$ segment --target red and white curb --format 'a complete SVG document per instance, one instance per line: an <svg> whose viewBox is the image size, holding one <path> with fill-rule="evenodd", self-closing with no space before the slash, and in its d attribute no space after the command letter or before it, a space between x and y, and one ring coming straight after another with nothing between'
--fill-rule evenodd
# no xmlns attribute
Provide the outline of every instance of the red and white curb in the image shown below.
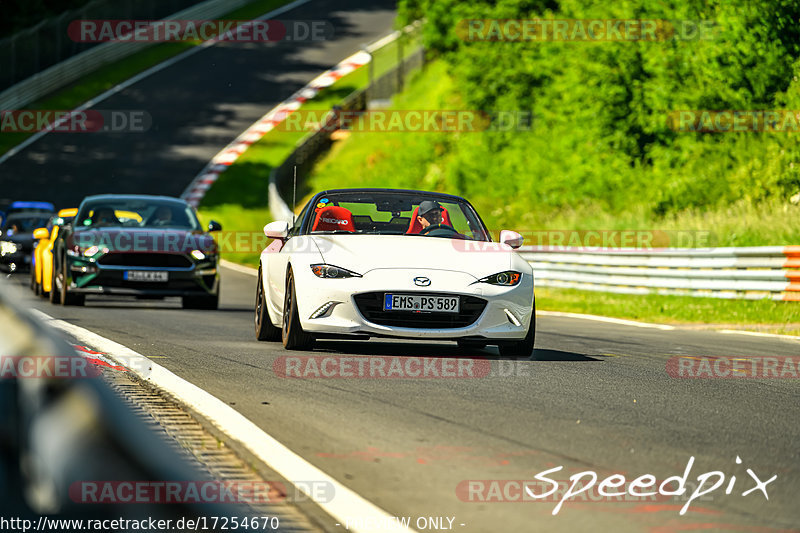
<svg viewBox="0 0 800 533"><path fill-rule="evenodd" d="M218 153L212 159L194 179L182 194L182 198L196 208L207 192L222 173L242 155L251 145L259 140L292 113L300 108L303 103L314 98L324 89L330 86L343 77L370 62L372 55L366 51L360 51L343 60L333 68L318 76L286 100L268 112ZM371 45L368 50L379 44L383 45L392 34Z"/></svg>

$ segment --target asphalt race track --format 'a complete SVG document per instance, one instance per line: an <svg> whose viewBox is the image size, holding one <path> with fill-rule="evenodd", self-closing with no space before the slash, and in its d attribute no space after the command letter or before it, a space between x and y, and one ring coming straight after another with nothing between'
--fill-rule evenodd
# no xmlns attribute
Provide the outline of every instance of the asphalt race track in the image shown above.
<svg viewBox="0 0 800 533"><path fill-rule="evenodd" d="M234 407L272 436L345 485L396 516L455 516L457 531L678 531L688 529L771 531L797 527L799 516L796 501L800 478L797 381L792 379L675 379L665 371L671 356L789 356L798 354L798 342L700 331L664 331L560 317L539 317L536 349L531 360L500 361L495 349L478 350L471 357L492 362L489 376L459 379L293 379L280 377L273 364L288 353L278 344L255 342L251 320L256 277L224 269L221 309L214 312L181 310L178 299L151 302L90 296L85 308L55 307L31 295L25 298L30 306L100 334L148 356L161 356L155 361ZM678 514L686 499L663 499L646 503L572 500L551 516L557 502L464 502L470 495L456 489L467 480L533 480L534 474L563 464L563 470L550 476L557 481L581 471L594 470L601 479L613 473L624 473L628 480L651 473L659 480L682 474L691 455L696 458L688 480L717 469L726 475L724 486L693 503L685 517ZM462 358L454 343L413 343L371 340L367 342L320 341L314 355L375 355ZM742 498L741 493L755 485L745 469L750 468L763 481L778 475L767 487L769 502L757 491ZM733 493L725 496L724 489L733 474L737 478ZM28 278L19 275L13 279L23 286Z"/></svg>
<svg viewBox="0 0 800 533"><path fill-rule="evenodd" d="M224 268L219 311L186 311L177 299L158 301L88 297L86 307L53 306L29 292L27 274L9 277L25 291L24 304L114 340L148 357L227 403L296 453L395 517L454 517L453 530L479 532L626 531L662 533L693 530L765 532L795 530L800 522L800 410L797 379L684 379L671 376L666 369L670 357L725 357L798 356L800 342L682 329L668 331L546 315L538 318L536 348L531 359L501 360L493 347L464 355L453 343L319 341L313 356L417 356L466 361L492 370L478 377L413 379L285 378L278 371L287 355L311 355L284 351L280 344L256 342L253 331L254 276ZM104 102L102 109L147 109L154 118L154 129L140 135L50 134L0 166L1 195L55 201L59 206L76 205L85 194L107 192L179 194L210 157L252 122L323 70L390 30L394 15L392 3L315 0L290 13L294 19L314 19L330 11L337 38L326 44L258 46L228 43L209 48L154 75ZM542 501L496 501L522 498L519 486L507 481L531 481L537 473L560 466L564 468L548 477L566 482L575 473L594 470L600 479L622 473L629 480L649 473L659 480L682 475L691 456L696 458L688 480L715 470L725 474L720 488L693 502L685 516L678 515L686 497L624 502L573 497L553 516L559 498ZM760 490L741 496L755 485L748 468L763 481L777 475L766 487L768 502ZM732 475L737 477L731 494L724 494ZM329 531L346 531L331 522Z"/></svg>
<svg viewBox="0 0 800 533"><path fill-rule="evenodd" d="M365 2L361 0L314 0L278 17L302 20L327 20L334 27L334 39L322 42L218 43L144 79L99 104L96 110L145 110L152 118L152 129L141 133L50 133L0 165L0 203L29 198L57 203L61 207L76 206L87 194L116 193L155 193L178 196L210 159L240 133L264 114L318 75L367 44L389 33L394 19L394 3L387 0Z"/></svg>

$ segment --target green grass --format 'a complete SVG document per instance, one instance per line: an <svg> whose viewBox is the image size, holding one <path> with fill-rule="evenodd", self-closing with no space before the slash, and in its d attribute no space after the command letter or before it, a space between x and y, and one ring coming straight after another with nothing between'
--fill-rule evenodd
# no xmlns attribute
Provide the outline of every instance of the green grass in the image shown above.
<svg viewBox="0 0 800 533"><path fill-rule="evenodd" d="M201 202L198 212L204 223L213 218L220 222L226 230L261 233L263 226L272 219L267 206L269 176L272 170L286 159L307 132L283 131L279 128L269 132L255 143L222 174ZM304 111L313 110L329 110L353 92L366 87L369 81L369 67L365 66L340 79L330 87L322 90L315 98L304 103L300 109ZM379 76L396 64L398 51L396 43L391 43L374 54L374 76ZM252 266L258 266L258 253L223 253L223 257L231 261ZM307 201L307 197L296 199L299 207ZM405 49L406 55L414 49L410 43Z"/></svg>
<svg viewBox="0 0 800 533"><path fill-rule="evenodd" d="M696 325L703 327L735 326L748 330L781 334L800 335L800 305L796 302L788 302L765 300L736 300L670 295L632 295L554 288L536 288L537 309L544 310L601 315L656 323Z"/></svg>
<svg viewBox="0 0 800 533"><path fill-rule="evenodd" d="M259 208L243 209L235 205L227 204L198 210L199 216L204 227L211 220L215 220L221 223L223 227L222 235L218 235L216 239L222 249L222 257L233 262L258 268L259 256L261 251L268 244L268 240L263 233L263 227L271 218L268 208ZM237 245L237 235L240 240Z"/></svg>
<svg viewBox="0 0 800 533"><path fill-rule="evenodd" d="M112 64L101 67L77 81L39 100L26 104L25 109L50 110L71 110L128 79L202 42L200 41L188 41L184 42L171 42L156 44ZM248 20L259 16L287 3L289 0L257 0L219 18L227 20ZM1 133L0 138L0 155L5 153L29 137L33 133Z"/></svg>

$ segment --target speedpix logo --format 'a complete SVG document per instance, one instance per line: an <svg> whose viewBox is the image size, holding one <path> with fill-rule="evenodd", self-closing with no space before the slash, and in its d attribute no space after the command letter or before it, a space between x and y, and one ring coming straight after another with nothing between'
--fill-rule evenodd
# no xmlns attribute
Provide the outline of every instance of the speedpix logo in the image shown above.
<svg viewBox="0 0 800 533"><path fill-rule="evenodd" d="M598 481L598 474L590 470L577 473L569 477L570 485L562 494L551 514L557 515L566 501L585 493L597 484L597 492L604 497L619 497L682 496L687 493L687 486L695 459L693 455L688 461L683 475L670 476L659 483L653 474L644 474L629 482L623 474L613 474ZM678 514L684 515L690 507L693 501L701 497L712 493L723 486L727 478L723 471L710 471L696 476L697 483ZM535 500L542 500L552 497L561 487L560 483L548 476L563 469L562 465L538 473L534 476L535 480L546 485L547 490L539 491L539 485L525 484L524 489L528 496ZM751 469L747 468L746 472L755 484L740 493L742 498L759 491L765 500L769 500L766 486L778 478L776 474L765 481ZM729 496L735 488L741 488L737 483L737 476L731 475L724 493ZM742 459L737 456L735 461L737 465L742 464Z"/></svg>

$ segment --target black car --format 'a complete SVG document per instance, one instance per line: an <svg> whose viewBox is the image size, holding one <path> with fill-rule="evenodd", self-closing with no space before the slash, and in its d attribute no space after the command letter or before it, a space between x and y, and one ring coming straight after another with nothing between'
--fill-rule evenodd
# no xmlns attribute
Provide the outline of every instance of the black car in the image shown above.
<svg viewBox="0 0 800 533"><path fill-rule="evenodd" d="M51 302L66 305L83 305L86 295L114 294L148 298L181 296L184 308L217 309L219 299L218 255L215 241L201 226L193 208L183 200L162 196L136 195L99 195L86 197L82 202L72 223L62 227L53 249L54 259ZM207 228L208 232L221 230L221 226L213 220Z"/></svg>
<svg viewBox="0 0 800 533"><path fill-rule="evenodd" d="M8 214L5 218L0 229L0 268L7 271L15 272L28 270L31 266L31 256L35 243L33 232L37 228L45 226L52 215L50 211L27 210Z"/></svg>

